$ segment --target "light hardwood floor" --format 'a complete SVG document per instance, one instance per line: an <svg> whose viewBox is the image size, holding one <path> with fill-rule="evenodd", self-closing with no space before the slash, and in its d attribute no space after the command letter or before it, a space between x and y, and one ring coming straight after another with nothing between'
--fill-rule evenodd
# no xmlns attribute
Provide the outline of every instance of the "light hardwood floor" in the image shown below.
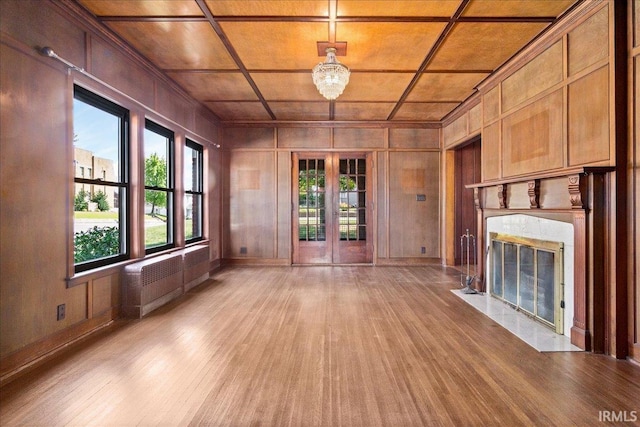
<svg viewBox="0 0 640 427"><path fill-rule="evenodd" d="M141 320L122 322L77 346L31 374L11 382L0 390L0 424L4 426L27 425L123 426L134 425L315 426L437 426L602 425L600 411L625 411L629 419L640 407L640 367L605 356L583 353L539 353L449 292L459 286L459 272L438 267L357 267L261 267L224 269L200 287Z"/></svg>

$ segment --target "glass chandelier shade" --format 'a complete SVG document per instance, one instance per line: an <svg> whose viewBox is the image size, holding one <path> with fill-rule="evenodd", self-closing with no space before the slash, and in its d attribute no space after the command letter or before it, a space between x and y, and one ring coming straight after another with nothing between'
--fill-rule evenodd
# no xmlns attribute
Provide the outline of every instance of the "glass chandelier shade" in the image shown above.
<svg viewBox="0 0 640 427"><path fill-rule="evenodd" d="M336 60L336 48L330 47L326 49L327 56L325 62L317 64L313 69L312 73L313 81L320 93L328 100L335 100L344 90L349 81L350 73L349 68Z"/></svg>

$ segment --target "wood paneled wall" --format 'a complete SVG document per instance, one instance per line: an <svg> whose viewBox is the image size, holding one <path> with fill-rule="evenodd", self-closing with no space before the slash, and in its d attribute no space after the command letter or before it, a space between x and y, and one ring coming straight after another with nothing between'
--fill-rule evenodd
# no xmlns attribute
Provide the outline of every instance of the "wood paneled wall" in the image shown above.
<svg viewBox="0 0 640 427"><path fill-rule="evenodd" d="M449 148L469 140L473 137L479 135L482 127L482 105L478 96L475 96L468 104L466 108L462 110L462 113L450 118L448 124L443 127L443 144L445 148Z"/></svg>
<svg viewBox="0 0 640 427"><path fill-rule="evenodd" d="M220 152L211 145L218 138L214 115L194 102L142 59L86 21L80 20L53 2L27 0L23 1L3 1L0 17L0 77L1 93L0 156L0 191L2 195L0 216L0 381L18 368L106 324L118 315L120 303L120 267L108 268L73 276L73 216L71 198L73 187L73 129L72 116L73 84L77 83L129 109L131 113L131 150L139 150L144 118L149 117L174 131L178 142L187 137L205 146L208 189L206 210L210 220L205 226L206 236L213 236L210 253L212 266L218 263L221 195L215 170L220 161ZM87 74L69 70L60 61L39 55L37 48L50 45L58 55L87 70ZM131 184L140 187L142 180L141 165L133 164L131 170ZM144 256L144 244L137 240L132 246L133 256ZM143 196L134 198L133 214L143 212ZM66 318L56 321L56 306L66 303ZM141 225L133 220L132 231Z"/></svg>
<svg viewBox="0 0 640 427"><path fill-rule="evenodd" d="M226 168L225 201L223 258L230 263L290 264L292 251L291 192L291 153L309 151L373 151L373 181L374 218L368 222L374 229L374 263L381 264L440 262L439 212L440 200L440 132L438 128L421 126L411 127L349 126L328 123L322 126L311 124L307 126L259 126L255 124L223 128L222 133ZM417 194L425 195L426 201L417 201Z"/></svg>
<svg viewBox="0 0 640 427"><path fill-rule="evenodd" d="M546 42L548 46L539 53L532 53L526 62L513 71L507 67L486 80L479 88L482 99L483 115L482 134L483 182L582 166L615 166L615 140L612 136L614 110L611 105L613 79L612 50L609 42L613 36L611 4L604 2L595 11L577 20L562 33ZM445 135L449 128L457 126L455 121L444 129Z"/></svg>
<svg viewBox="0 0 640 427"><path fill-rule="evenodd" d="M640 363L640 212L640 1L635 0L629 3L629 28L633 30L629 32L629 66L632 85L629 89L631 95L629 110L630 121L629 150L629 179L628 216L630 220L628 225L629 233L628 249L629 271L629 287L628 291L629 309L629 342L631 350L631 356Z"/></svg>

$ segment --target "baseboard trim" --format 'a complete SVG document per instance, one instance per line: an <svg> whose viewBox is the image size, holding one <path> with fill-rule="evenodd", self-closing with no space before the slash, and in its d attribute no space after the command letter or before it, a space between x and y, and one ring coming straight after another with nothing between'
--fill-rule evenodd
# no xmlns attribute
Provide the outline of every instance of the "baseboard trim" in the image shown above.
<svg viewBox="0 0 640 427"><path fill-rule="evenodd" d="M96 333L112 325L117 314L115 309L111 309L95 317L69 327L28 345L0 359L0 388L23 375L32 371L46 362L52 359L66 349L87 339Z"/></svg>
<svg viewBox="0 0 640 427"><path fill-rule="evenodd" d="M224 258L221 266L290 266L291 264L290 259L278 259L256 258Z"/></svg>

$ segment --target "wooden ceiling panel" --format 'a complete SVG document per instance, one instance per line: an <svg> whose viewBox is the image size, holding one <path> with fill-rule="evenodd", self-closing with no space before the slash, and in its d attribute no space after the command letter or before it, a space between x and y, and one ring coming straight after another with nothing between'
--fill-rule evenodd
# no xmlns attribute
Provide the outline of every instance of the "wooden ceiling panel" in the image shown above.
<svg viewBox="0 0 640 427"><path fill-rule="evenodd" d="M356 120L439 121L471 95L480 82L542 32L559 16L581 0L205 0L76 0L103 24L169 76L189 94L206 105L225 122L285 120L298 121ZM312 81L311 69L326 57L318 54L317 42L347 42L347 54L337 58L352 70L349 84L335 103L330 103L319 94ZM455 13L466 4L460 18Z"/></svg>
<svg viewBox="0 0 640 427"><path fill-rule="evenodd" d="M271 117L260 102L249 102L217 101L215 102L205 102L204 104L215 114L222 120L271 120Z"/></svg>
<svg viewBox="0 0 640 427"><path fill-rule="evenodd" d="M369 0L338 0L337 5L337 17L352 16L390 16L413 17L425 16L440 17L449 17L453 15L461 3L461 0L397 0L391 1Z"/></svg>
<svg viewBox="0 0 640 427"><path fill-rule="evenodd" d="M494 70L516 53L548 25L544 23L498 23L484 22L472 23L466 22L464 23L457 23L426 69L433 70Z"/></svg>
<svg viewBox="0 0 640 427"><path fill-rule="evenodd" d="M462 15L464 17L508 17L556 17L569 8L576 1L572 0L511 0L507 1L503 0L472 0L465 9Z"/></svg>
<svg viewBox="0 0 640 427"><path fill-rule="evenodd" d="M218 72L214 73L200 72L193 73L183 72L172 72L167 74L193 96L197 99L208 101L239 100L258 100L257 95L249 84L244 75L238 72Z"/></svg>
<svg viewBox="0 0 640 427"><path fill-rule="evenodd" d="M329 114L330 112L329 101L323 102L269 102L269 106L278 120L316 120L325 121L330 119Z"/></svg>
<svg viewBox="0 0 640 427"><path fill-rule="evenodd" d="M363 121L372 120L386 120L393 109L396 103L378 103L364 102L360 103L356 102L336 102L335 109L335 119L338 120L352 121L359 120Z"/></svg>
<svg viewBox="0 0 640 427"><path fill-rule="evenodd" d="M245 67L249 70L274 70L311 69L319 62L323 61L323 58L318 56L316 42L326 40L328 36L328 23L304 22L221 22L220 24L227 37L234 47Z"/></svg>
<svg viewBox="0 0 640 427"><path fill-rule="evenodd" d="M237 69L236 65L221 41L208 22L173 22L169 21L153 22L147 22L109 21L108 26L125 39L143 55L162 69Z"/></svg>
<svg viewBox="0 0 640 427"><path fill-rule="evenodd" d="M350 76L350 81L342 95L338 99L341 101L372 101L397 102L400 98L409 84L414 75L413 73L368 73L352 72Z"/></svg>
<svg viewBox="0 0 640 427"><path fill-rule="evenodd" d="M463 101L473 93L476 85L490 74L484 73L423 73L420 77L417 83L407 98L407 101L421 102L434 101Z"/></svg>
<svg viewBox="0 0 640 427"><path fill-rule="evenodd" d="M352 69L365 70L392 70L415 71L420 66L430 49L445 27L445 23L414 23L410 22L396 23L383 22L379 23L351 22L338 22L336 33L336 40L347 42L347 55L338 59Z"/></svg>
<svg viewBox="0 0 640 427"><path fill-rule="evenodd" d="M328 7L329 3L328 0L291 0L287 1L277 0L252 0L249 2L246 0L206 0L206 3L214 16L314 16L329 17L329 12Z"/></svg>
<svg viewBox="0 0 640 427"><path fill-rule="evenodd" d="M420 121L437 121L442 120L445 116L456 108L460 103L404 103L392 119L395 121L399 120Z"/></svg>
<svg viewBox="0 0 640 427"><path fill-rule="evenodd" d="M318 91L313 83L310 71L303 73L252 73L251 77L254 81L262 94L267 101L281 101L285 100L296 101L320 101L325 100Z"/></svg>
<svg viewBox="0 0 640 427"><path fill-rule="evenodd" d="M142 1L120 0L112 0L108 1L102 0L79 0L80 3L97 16L204 16L197 3L189 1L163 0L146 0Z"/></svg>

